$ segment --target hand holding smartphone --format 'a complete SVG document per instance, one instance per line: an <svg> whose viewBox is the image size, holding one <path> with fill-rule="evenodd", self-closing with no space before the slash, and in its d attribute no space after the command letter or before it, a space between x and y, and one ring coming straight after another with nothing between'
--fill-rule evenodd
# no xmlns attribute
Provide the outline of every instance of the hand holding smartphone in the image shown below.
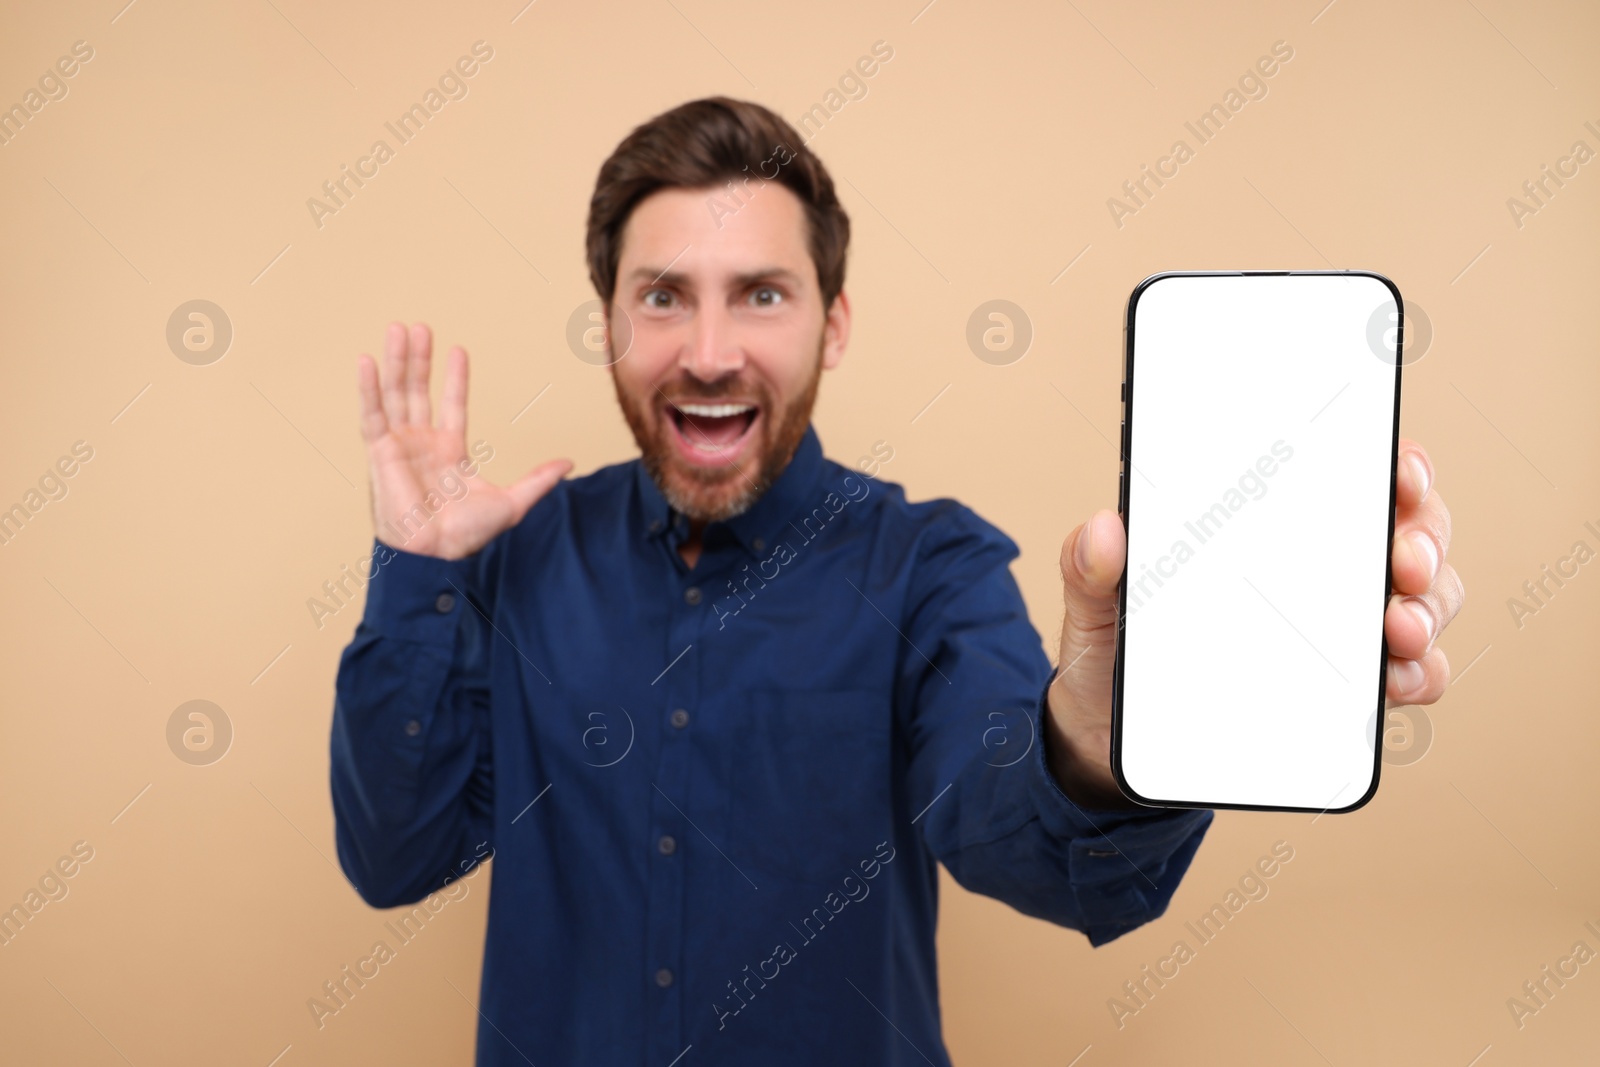
<svg viewBox="0 0 1600 1067"><path fill-rule="evenodd" d="M1128 303L1120 507L1128 533L1113 688L1111 764L1120 789L1135 802L1163 806L1344 812L1365 804L1378 788L1387 647L1384 634L1395 510L1403 301L1395 284L1378 274L1355 271L1163 272L1137 286Z"/></svg>

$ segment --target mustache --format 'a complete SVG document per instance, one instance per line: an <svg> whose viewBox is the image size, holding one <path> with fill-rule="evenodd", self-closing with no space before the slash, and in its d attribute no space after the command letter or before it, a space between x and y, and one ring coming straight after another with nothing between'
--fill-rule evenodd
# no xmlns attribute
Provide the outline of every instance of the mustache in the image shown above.
<svg viewBox="0 0 1600 1067"><path fill-rule="evenodd" d="M733 399L753 402L764 408L769 407L768 398L764 390L753 384L747 387L738 381L719 386L707 386L703 383L687 384L675 389L656 388L658 396L673 404L688 402L713 402Z"/></svg>

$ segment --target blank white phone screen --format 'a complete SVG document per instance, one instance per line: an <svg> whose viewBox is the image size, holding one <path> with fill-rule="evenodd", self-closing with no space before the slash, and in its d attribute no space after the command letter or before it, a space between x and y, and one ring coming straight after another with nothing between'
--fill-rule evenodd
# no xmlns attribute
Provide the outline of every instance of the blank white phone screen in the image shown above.
<svg viewBox="0 0 1600 1067"><path fill-rule="evenodd" d="M1386 648L1382 631L1387 592L1399 392L1397 291L1375 274L1243 274L1160 275L1137 290L1130 311L1125 520L1128 528L1115 762L1136 799L1168 804L1327 811L1359 807L1376 787Z"/></svg>

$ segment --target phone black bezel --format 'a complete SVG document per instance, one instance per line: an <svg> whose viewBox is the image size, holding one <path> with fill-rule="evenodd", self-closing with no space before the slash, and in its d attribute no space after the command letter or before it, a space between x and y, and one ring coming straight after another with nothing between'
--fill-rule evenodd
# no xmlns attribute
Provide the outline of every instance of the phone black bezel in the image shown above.
<svg viewBox="0 0 1600 1067"><path fill-rule="evenodd" d="M1215 270L1207 271L1163 271L1148 276L1134 288L1127 303L1124 332L1124 372L1121 392L1123 411L1120 445L1121 468L1119 472L1118 509L1127 530L1129 519L1129 460L1133 427L1133 366L1136 308L1141 295L1159 281L1172 278L1260 276L1324 276L1371 277L1383 283L1394 296L1397 317L1394 404L1392 423L1388 526L1383 599L1378 608L1381 620L1393 591L1390 561L1393 556L1404 334L1404 301L1396 284L1383 274L1364 270ZM1301 812L1344 814L1361 808L1376 794L1380 781L1386 714L1384 699L1388 653L1387 638L1380 625L1381 651L1378 667L1377 700L1378 724L1374 740L1373 767L1369 786L1361 797L1345 807L1320 809L1311 807L1153 799L1142 796L1129 785L1122 766L1122 744L1124 669L1124 624L1127 608L1127 582L1119 582L1117 639L1114 661L1112 707L1111 770L1120 790L1129 800L1148 807L1161 808Z"/></svg>

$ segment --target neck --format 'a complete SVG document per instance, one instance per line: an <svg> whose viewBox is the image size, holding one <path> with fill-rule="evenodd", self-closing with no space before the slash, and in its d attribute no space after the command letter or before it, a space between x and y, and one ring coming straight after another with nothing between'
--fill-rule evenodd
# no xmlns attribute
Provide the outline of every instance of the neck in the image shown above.
<svg viewBox="0 0 1600 1067"><path fill-rule="evenodd" d="M707 522L701 520L690 520L688 535L679 547L680 556L692 571L701 553L702 541L702 534Z"/></svg>

